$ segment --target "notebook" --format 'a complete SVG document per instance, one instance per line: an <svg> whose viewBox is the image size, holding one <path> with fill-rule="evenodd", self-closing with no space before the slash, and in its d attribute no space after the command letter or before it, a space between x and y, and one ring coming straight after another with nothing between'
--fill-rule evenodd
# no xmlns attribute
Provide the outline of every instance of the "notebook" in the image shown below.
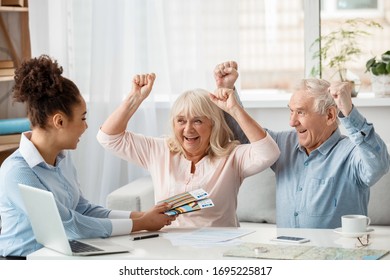
<svg viewBox="0 0 390 280"><path fill-rule="evenodd" d="M37 242L51 249L66 255L81 256L108 254L116 253L129 252L129 248L115 244L107 240L101 238L76 240L68 240L53 194L50 192L33 187L21 184L19 184L19 189Z"/></svg>

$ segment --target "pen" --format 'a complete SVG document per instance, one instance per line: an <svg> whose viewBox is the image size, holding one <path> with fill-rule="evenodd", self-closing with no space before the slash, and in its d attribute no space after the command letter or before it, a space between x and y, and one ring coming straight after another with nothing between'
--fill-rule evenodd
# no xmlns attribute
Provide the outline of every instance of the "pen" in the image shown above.
<svg viewBox="0 0 390 280"><path fill-rule="evenodd" d="M134 241L139 240L151 238L159 237L159 234L150 234L152 235L147 235L135 237L133 239Z"/></svg>

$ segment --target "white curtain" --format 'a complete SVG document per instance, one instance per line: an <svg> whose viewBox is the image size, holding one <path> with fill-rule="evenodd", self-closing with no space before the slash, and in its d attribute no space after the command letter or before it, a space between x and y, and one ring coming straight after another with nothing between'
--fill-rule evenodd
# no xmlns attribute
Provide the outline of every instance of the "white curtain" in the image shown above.
<svg viewBox="0 0 390 280"><path fill-rule="evenodd" d="M175 96L188 89L202 87L213 91L214 85L212 71L216 64L223 61L237 59L239 39L238 32L238 1L232 0L110 0L30 0L29 7L31 43L33 56L47 54L56 59L64 69L64 75L75 81L87 102L88 110L87 120L89 127L82 137L77 149L73 154L83 192L85 196L93 202L104 205L107 194L117 188L138 177L146 175L146 171L119 159L104 151L95 139L98 129L105 119L118 105L131 88L131 79L135 73L156 72L157 78L151 96L130 121L128 128L132 130L146 135L157 136L168 133L166 124L161 124L161 119L157 117L158 101L164 99L172 102Z"/></svg>

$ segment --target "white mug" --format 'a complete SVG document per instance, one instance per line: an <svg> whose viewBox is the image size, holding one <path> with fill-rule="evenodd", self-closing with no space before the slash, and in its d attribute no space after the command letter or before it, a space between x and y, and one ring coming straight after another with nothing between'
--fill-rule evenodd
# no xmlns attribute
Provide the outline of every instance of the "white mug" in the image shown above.
<svg viewBox="0 0 390 280"><path fill-rule="evenodd" d="M342 232L349 233L355 233L366 232L367 228L371 221L369 217L362 215L345 215L341 217L342 231Z"/></svg>

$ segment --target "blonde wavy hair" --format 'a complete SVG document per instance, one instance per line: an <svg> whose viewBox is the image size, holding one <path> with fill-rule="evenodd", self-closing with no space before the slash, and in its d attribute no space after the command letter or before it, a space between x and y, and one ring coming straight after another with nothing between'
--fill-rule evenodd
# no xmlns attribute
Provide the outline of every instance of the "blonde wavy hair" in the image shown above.
<svg viewBox="0 0 390 280"><path fill-rule="evenodd" d="M221 109L210 100L209 94L206 90L200 89L194 89L185 92L180 95L174 103L171 109L170 115L170 119L172 134L167 140L170 151L185 154L182 146L176 137L174 132L175 120L178 115L182 115L190 117L205 117L212 121L212 125L209 147L206 154L212 158L223 157L229 155L234 148L239 144L239 141L235 141L233 133L227 124L224 115L223 110Z"/></svg>

